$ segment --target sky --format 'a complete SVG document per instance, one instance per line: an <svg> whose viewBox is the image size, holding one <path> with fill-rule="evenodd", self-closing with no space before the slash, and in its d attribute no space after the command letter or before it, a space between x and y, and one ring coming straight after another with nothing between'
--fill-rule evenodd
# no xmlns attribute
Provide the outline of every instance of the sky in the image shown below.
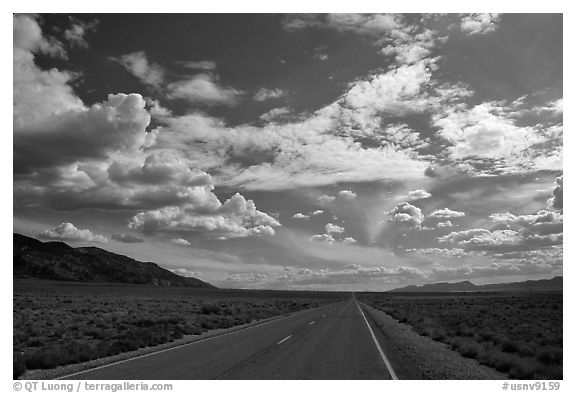
<svg viewBox="0 0 576 393"><path fill-rule="evenodd" d="M13 15L13 230L46 241L63 241L75 247L96 246L143 261L152 261L181 275L199 278L220 287L331 290L384 290L413 284L469 280L478 284L549 278L562 274L563 244L563 19L561 14L60 14Z"/></svg>

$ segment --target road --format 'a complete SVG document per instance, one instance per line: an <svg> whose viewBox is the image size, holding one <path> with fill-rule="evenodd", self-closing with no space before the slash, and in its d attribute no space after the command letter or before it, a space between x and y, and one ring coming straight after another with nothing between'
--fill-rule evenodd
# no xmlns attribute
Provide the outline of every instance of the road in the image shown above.
<svg viewBox="0 0 576 393"><path fill-rule="evenodd" d="M353 295L350 299L276 319L265 323L171 349L71 375L63 379L187 380L202 379L391 379L394 372L388 362Z"/></svg>

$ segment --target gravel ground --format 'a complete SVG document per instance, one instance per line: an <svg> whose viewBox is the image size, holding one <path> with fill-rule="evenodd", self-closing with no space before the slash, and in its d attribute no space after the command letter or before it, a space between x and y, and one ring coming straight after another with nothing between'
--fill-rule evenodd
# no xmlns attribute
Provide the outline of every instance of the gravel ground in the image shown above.
<svg viewBox="0 0 576 393"><path fill-rule="evenodd" d="M379 340L399 379L419 379L480 380L507 379L506 375L480 364L473 359L465 358L458 353L450 349L447 345L420 335L412 330L411 326L400 323L384 312L375 309L363 303L359 303L372 320L371 323L377 327L375 334L379 335Z"/></svg>

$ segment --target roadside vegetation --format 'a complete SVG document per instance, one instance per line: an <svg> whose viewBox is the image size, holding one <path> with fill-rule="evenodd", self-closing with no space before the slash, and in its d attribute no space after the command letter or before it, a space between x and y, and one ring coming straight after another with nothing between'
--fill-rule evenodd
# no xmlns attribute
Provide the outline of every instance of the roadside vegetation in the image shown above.
<svg viewBox="0 0 576 393"><path fill-rule="evenodd" d="M176 288L161 288L121 285L82 285L39 281L35 283L26 282L20 289L15 283L13 302L13 323L14 379L23 374L26 369L48 369L63 365L87 361L173 341L188 335L197 335L210 330L230 327L314 307L341 299L343 295L302 292L211 290Z"/></svg>
<svg viewBox="0 0 576 393"><path fill-rule="evenodd" d="M426 294L390 294L386 293L370 294L357 294L359 300L392 316L400 322L411 325L417 333L445 343L465 357L472 358L483 364L508 374L511 379L563 379L563 339L562 294Z"/></svg>

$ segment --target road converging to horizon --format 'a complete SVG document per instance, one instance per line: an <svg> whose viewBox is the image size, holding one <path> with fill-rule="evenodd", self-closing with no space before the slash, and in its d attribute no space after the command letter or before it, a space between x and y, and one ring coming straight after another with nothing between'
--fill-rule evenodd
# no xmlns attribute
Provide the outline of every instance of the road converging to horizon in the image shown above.
<svg viewBox="0 0 576 393"><path fill-rule="evenodd" d="M102 379L177 380L202 379L386 379L396 378L394 372L356 300L353 296L347 300L300 312L264 323L184 345L69 375L61 379L85 379L98 380Z"/></svg>

